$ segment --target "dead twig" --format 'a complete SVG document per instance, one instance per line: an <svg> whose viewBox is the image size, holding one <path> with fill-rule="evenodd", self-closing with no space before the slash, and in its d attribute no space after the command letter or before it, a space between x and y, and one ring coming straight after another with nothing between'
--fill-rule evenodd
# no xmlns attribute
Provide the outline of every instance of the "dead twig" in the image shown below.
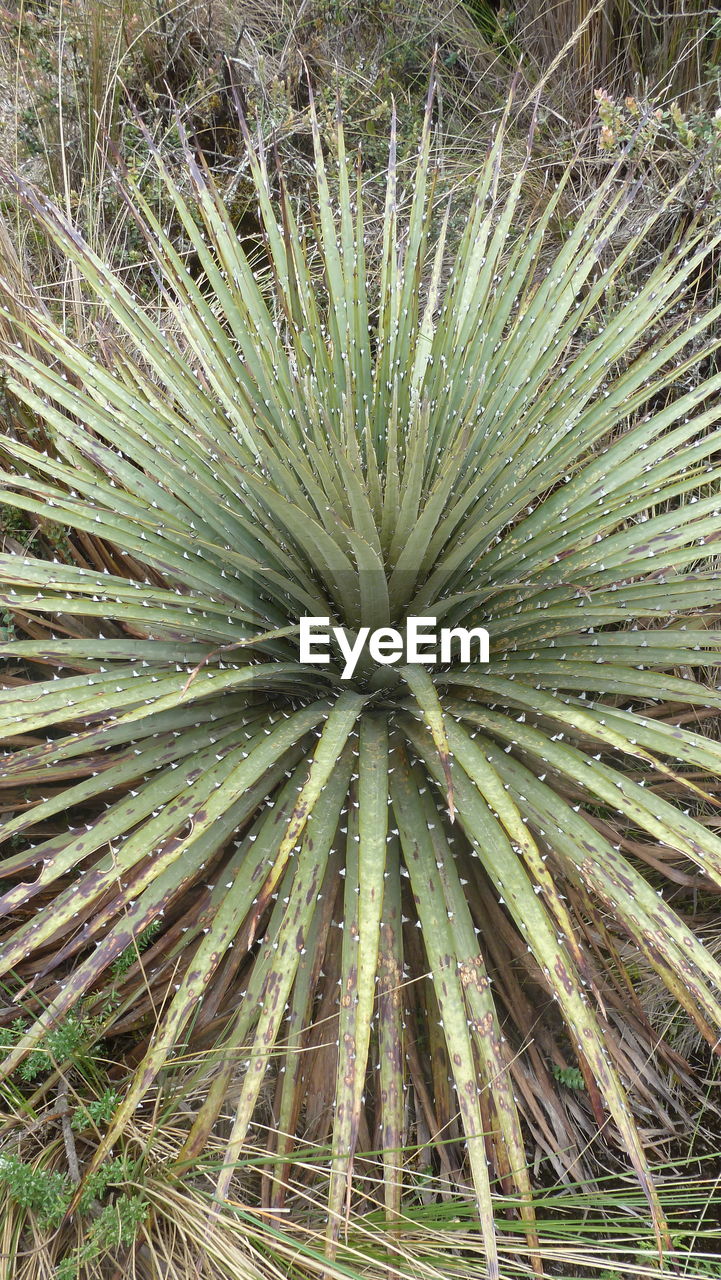
<svg viewBox="0 0 721 1280"><path fill-rule="evenodd" d="M79 1163L71 1120L71 1109L67 1100L68 1084L66 1077L61 1075L58 1091L57 1113L60 1117L70 1179L76 1185L80 1183L81 1179Z"/></svg>

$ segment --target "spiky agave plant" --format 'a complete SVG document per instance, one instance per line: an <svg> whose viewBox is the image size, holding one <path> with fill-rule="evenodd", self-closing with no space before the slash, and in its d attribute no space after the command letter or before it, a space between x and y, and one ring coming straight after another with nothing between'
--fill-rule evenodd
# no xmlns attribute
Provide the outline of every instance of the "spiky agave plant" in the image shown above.
<svg viewBox="0 0 721 1280"><path fill-rule="evenodd" d="M183 1150L189 1161L203 1148L233 1078L240 1097L217 1193L226 1194L272 1058L275 1065L273 1204L279 1204L296 1134L332 1140L328 1241L332 1249L357 1151L383 1148L385 1205L392 1216L402 1203L401 1154L412 1120L436 1142L442 1172L474 1184L492 1275L497 1273L491 1181L517 1193L533 1236L527 1140L562 1167L574 1166L595 1122L627 1153L646 1189L660 1239L664 1225L634 1116L665 1089L664 1071L648 1065L657 1039L635 1000L619 952L630 941L713 1044L720 1024L719 967L657 888L658 869L714 890L721 880L721 841L700 817L721 762L718 743L669 721L664 707L718 710L721 694L691 674L716 660L718 634L710 629L721 588L710 558L718 525L719 374L682 381L717 344L705 335L721 308L689 314L684 301L719 238L694 225L615 311L608 303L654 220L609 252L634 194L617 169L610 173L547 268L541 255L566 176L539 219L520 230L524 171L500 198L501 131L486 158L449 276L443 273L448 213L434 234L428 113L403 234L398 223L395 143L391 143L376 305L365 255L363 200L337 130L337 198L332 197L317 123L314 128L318 223L304 235L279 180L279 204L262 154L247 147L273 289L261 288L210 176L187 149L188 200L158 155L158 168L196 260L194 275L139 191L126 182L127 199L156 261L163 309L155 320L47 200L19 182L16 189L115 325L102 357L79 348L47 313L25 312L30 344L6 352L8 386L53 438L49 455L8 438L2 502L75 529L74 563L3 555L3 602L28 636L2 646L13 676L0 704L8 745L3 775L18 808L5 822L3 969L31 989L40 1015L5 1063L7 1071L82 998L101 1002L127 945L161 917L164 929L116 987L115 1031L146 1030L145 1053L97 1156L100 1160L184 1036L216 1043L213 1074ZM359 667L355 675L299 661L298 620L321 616L344 628L403 626L410 615L490 630L490 662ZM561 1102L551 1075L581 1069L590 1106Z"/></svg>

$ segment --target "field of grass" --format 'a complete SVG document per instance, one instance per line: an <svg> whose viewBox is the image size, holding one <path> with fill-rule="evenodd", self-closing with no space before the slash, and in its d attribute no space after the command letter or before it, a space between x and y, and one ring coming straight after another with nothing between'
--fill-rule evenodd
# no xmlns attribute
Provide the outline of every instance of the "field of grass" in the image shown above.
<svg viewBox="0 0 721 1280"><path fill-rule="evenodd" d="M10 0L0 8L0 419L0 1280L295 1280L567 1277L571 1280L721 1278L721 816L719 483L721 479L721 16L700 0L282 0ZM473 594L505 627L488 673L361 672L352 689L299 668L293 644L301 607L386 626L418 600L465 622Z"/></svg>

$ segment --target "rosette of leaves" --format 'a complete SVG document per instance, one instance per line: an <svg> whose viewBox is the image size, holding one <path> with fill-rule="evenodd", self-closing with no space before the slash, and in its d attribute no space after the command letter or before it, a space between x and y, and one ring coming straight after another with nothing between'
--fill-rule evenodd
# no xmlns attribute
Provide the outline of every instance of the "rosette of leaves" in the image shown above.
<svg viewBox="0 0 721 1280"><path fill-rule="evenodd" d="M498 1274L491 1186L516 1194L534 1241L529 1154L574 1168L597 1129L630 1160L645 1188L660 1241L665 1228L636 1119L651 1109L674 1123L666 1067L682 1068L645 1020L626 967L629 948L653 968L712 1045L720 1027L719 966L659 889L666 883L718 891L721 857L712 803L721 747L692 724L718 712L721 694L702 674L717 659L719 430L721 374L710 372L718 308L687 309L719 237L695 222L643 278L630 271L655 219L609 249L634 200L631 180L613 168L548 265L548 230L569 173L532 223L523 218L524 167L500 196L501 130L488 152L456 251L446 252L448 217L434 204L429 110L402 226L392 137L379 263L367 265L362 173L347 161L340 126L329 166L316 123L314 221L301 226L281 180L246 139L267 261L259 282L209 172L189 147L182 191L158 153L155 160L193 255L180 254L138 189L118 178L155 262L162 305L154 317L44 197L18 181L20 197L86 284L88 302L106 317L96 351L79 348L49 311L25 310L25 343L5 351L8 387L53 441L47 454L6 439L2 502L73 530L74 561L2 556L3 600L23 637L2 646L11 674L2 697L3 783L18 804L5 823L2 968L31 990L39 1015L5 1063L7 1072L78 1003L117 990L107 1031L141 1035L140 1062L96 1158L98 1163L180 1042L215 1045L206 1097L193 1117L184 1157L198 1156L233 1083L237 1105L217 1194L226 1194L268 1074L274 1083L269 1202L280 1205L296 1139L332 1142L328 1238L332 1251L358 1153L382 1150L382 1195L391 1217L401 1209L403 1146L431 1138L443 1176L474 1187L492 1275ZM429 616L440 626L488 626L492 650L489 664L361 666L344 682L337 653L327 667L299 662L298 619L309 614L356 632ZM112 977L117 958L157 920L163 925L139 962ZM553 1071L581 1071L586 1090L564 1090ZM614 310L615 286L636 279Z"/></svg>

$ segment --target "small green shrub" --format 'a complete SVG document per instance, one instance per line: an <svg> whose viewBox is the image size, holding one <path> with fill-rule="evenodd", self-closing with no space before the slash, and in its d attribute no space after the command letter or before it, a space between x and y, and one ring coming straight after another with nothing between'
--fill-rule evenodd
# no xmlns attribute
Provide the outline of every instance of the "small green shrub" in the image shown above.
<svg viewBox="0 0 721 1280"><path fill-rule="evenodd" d="M6 1188L7 1193L14 1202L35 1217L40 1228L44 1230L52 1230L59 1225L67 1209L72 1193L72 1185L68 1175L36 1168L14 1156L3 1152L0 1156L0 1185Z"/></svg>
<svg viewBox="0 0 721 1280"><path fill-rule="evenodd" d="M582 1091L586 1088L582 1072L578 1068L572 1067L563 1068L555 1064L551 1072L556 1080L567 1088L577 1091Z"/></svg>

